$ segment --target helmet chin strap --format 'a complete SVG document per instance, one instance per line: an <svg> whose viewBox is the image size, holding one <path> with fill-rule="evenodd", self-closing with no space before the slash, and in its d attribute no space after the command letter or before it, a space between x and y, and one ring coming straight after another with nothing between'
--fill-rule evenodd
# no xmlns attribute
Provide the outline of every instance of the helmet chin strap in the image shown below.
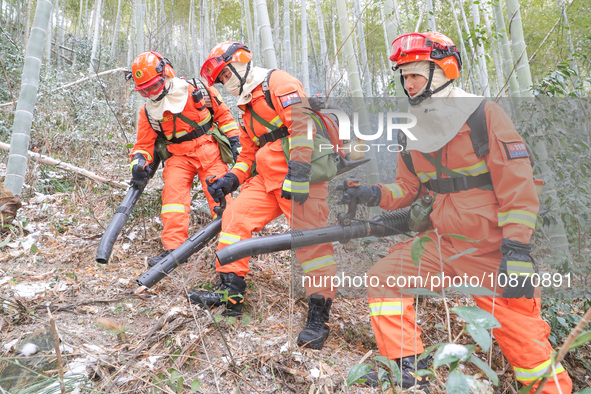
<svg viewBox="0 0 591 394"><path fill-rule="evenodd" d="M168 93L169 92L169 88L165 86L161 93L157 98L152 100L154 102L158 102L164 98Z"/></svg>
<svg viewBox="0 0 591 394"><path fill-rule="evenodd" d="M404 78L401 71L400 77L402 85L407 96L409 100L410 105L417 105L421 103L426 99L432 96L432 95L441 91L451 84L454 80L449 80L441 86L435 90L431 90L431 86L433 78L435 67L435 63L431 61L430 66L429 77L423 93L417 96L411 97L405 87L404 82Z"/></svg>
<svg viewBox="0 0 591 394"><path fill-rule="evenodd" d="M245 85L247 77L249 73L251 65L251 62L248 62L247 65L246 71L244 77L241 77L240 75L231 63L229 65L228 63L228 68L236 75L240 82L240 90L238 96L242 95L244 85Z"/></svg>

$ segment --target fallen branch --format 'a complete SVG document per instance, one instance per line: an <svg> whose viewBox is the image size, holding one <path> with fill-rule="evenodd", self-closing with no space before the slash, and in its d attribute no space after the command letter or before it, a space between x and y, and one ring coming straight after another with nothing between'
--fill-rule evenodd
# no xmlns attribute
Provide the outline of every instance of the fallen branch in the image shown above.
<svg viewBox="0 0 591 394"><path fill-rule="evenodd" d="M129 186L127 183L112 181L86 170L41 154L30 151L28 151L28 155L34 160L40 163L54 166L67 171L73 172L101 183L105 183L111 186L126 190ZM10 151L10 145L5 143L0 142L0 148L6 151Z"/></svg>

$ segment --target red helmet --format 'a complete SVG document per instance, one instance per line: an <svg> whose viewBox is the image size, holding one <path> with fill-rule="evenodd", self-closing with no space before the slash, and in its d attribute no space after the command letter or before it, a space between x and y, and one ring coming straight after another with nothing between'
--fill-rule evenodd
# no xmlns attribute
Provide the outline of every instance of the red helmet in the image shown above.
<svg viewBox="0 0 591 394"><path fill-rule="evenodd" d="M148 97L151 95L159 94L163 89L165 84L164 77L173 78L175 74L171 63L157 52L150 51L140 54L134 61L132 67L132 74L135 84L135 90L139 92L143 97Z"/></svg>
<svg viewBox="0 0 591 394"><path fill-rule="evenodd" d="M420 61L429 61L433 62L443 69L446 77L451 80L458 78L462 66L462 62L460 52L451 39L441 33L435 32L429 32L425 33L410 33L399 36L392 42L392 54L389 59L395 63L394 70L404 64Z"/></svg>
<svg viewBox="0 0 591 394"><path fill-rule="evenodd" d="M210 86L217 82L217 78L222 69L230 63L234 62L238 62L246 64L250 62L252 58L252 54L246 45L231 41L227 41L216 45L210 52L201 69L201 76L207 83Z"/></svg>

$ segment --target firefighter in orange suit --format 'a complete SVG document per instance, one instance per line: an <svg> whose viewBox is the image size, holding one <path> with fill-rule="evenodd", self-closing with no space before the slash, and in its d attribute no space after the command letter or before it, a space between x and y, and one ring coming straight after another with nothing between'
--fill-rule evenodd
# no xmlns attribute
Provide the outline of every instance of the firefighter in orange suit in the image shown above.
<svg viewBox="0 0 591 394"><path fill-rule="evenodd" d="M399 363L402 374L402 387L407 388L416 385L428 391L429 379L415 376L415 370L428 367L426 358L416 362L415 357L424 351L415 317L412 295L401 293L414 282L400 280L420 277L423 288L439 290L442 273L448 277L487 278L479 284L495 291L496 275L513 277L498 297L474 296L477 305L495 316L501 326L493 329L493 334L514 371L518 381L527 386L541 376L550 376L543 393L556 393L571 393L572 380L560 364L550 372L552 346L547 339L551 328L541 319L539 291L535 296L532 275L538 271L531 254L531 240L539 208L528 151L512 122L499 105L469 94L450 84L460 74L461 60L458 50L449 38L437 32L406 34L394 39L391 59L401 71L401 80L411 105L409 112L416 115L418 126L408 129L415 140L406 137L406 153L398 158L395 183L360 187L346 191L344 201L354 198L369 205L391 210L407 206L428 193L433 199L430 230L436 231L418 233L417 237L427 236L434 242L427 242L418 267L413 264L411 249L414 239L392 246L389 255L376 263L367 275L379 278L379 285L368 288L370 318L381 354ZM488 134L488 153L478 156L467 120L483 104L486 123L481 129ZM477 248L472 253L456 256L471 248ZM467 238L454 237L447 234L460 234ZM466 239L480 240L476 245ZM378 382L374 374L369 380Z"/></svg>
<svg viewBox="0 0 591 394"><path fill-rule="evenodd" d="M168 152L173 155L167 159L163 173L164 183L161 216L164 229L162 235L163 253L150 259L149 265L154 266L187 239L190 218L191 190L194 178L197 174L204 186L206 178L214 174L225 173L229 168L221 159L218 143L210 134L215 124L229 139L234 157L238 156L240 147L238 126L216 88L209 88L209 96L211 100L211 109L207 107L204 94L183 79L177 78L170 62L157 53L151 51L140 54L133 62L132 71L136 90L144 97L149 98L140 110L137 131L137 140L131 153L132 183L143 184L147 182L147 165L152 162L156 139L160 137L166 141ZM216 204L209 193L204 192L214 217L213 208ZM227 204L231 205L231 196L227 197Z"/></svg>
<svg viewBox="0 0 591 394"><path fill-rule="evenodd" d="M306 98L302 85L296 78L281 70L269 70L251 66L252 55L246 46L235 42L224 42L214 47L202 67L201 76L210 86L217 82L222 82L229 93L239 97L237 104L242 114L240 138L242 149L236 164L228 174L217 180L209 189L216 200L237 189L240 184L244 184L232 207L224 211L218 249L251 237L253 231L259 231L268 223L283 213L294 229L306 229L326 226L328 211L327 194L327 182L309 184L310 162L314 142L306 137L307 123L303 108ZM298 337L298 345L321 349L329 334L329 312L336 289L330 288L330 279L336 272L332 244L304 248L295 252L306 276L318 280L305 282L307 294L310 298L306 326ZM221 276L214 292L192 291L189 299L196 304L209 307L225 304L227 314L240 314L246 285L244 278L249 270L249 257L221 267L216 260L216 269ZM290 142L289 157L287 161L281 141L283 137L288 137ZM227 299L220 290L228 290ZM256 174L252 172L256 163Z"/></svg>

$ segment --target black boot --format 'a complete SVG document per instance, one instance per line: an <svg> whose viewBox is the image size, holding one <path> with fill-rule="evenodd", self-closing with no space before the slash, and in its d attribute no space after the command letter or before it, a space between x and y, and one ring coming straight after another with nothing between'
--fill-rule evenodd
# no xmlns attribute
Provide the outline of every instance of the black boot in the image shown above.
<svg viewBox="0 0 591 394"><path fill-rule="evenodd" d="M148 262L148 266L151 267L153 267L160 262L166 258L174 249L170 249L165 251L161 254L157 256L152 257Z"/></svg>
<svg viewBox="0 0 591 394"><path fill-rule="evenodd" d="M304 346L313 349L321 349L329 335L330 329L328 321L332 302L332 299L324 297L318 294L312 294L309 301L309 309L305 326L298 336L297 341L299 347Z"/></svg>
<svg viewBox="0 0 591 394"><path fill-rule="evenodd" d="M234 273L220 273L220 278L211 292L205 291L198 291L190 290L188 294L188 298L191 303L196 304L204 308L210 308L215 306L226 305L226 310L223 315L230 316L240 316L242 312L244 298L243 297L246 287L246 283L243 277L239 276Z"/></svg>
<svg viewBox="0 0 591 394"><path fill-rule="evenodd" d="M396 361L400 369L402 380L402 388L407 389L414 386L421 390L426 394L430 394L428 387L430 383L429 378L425 376L416 376L416 371L423 369L428 369L428 361L431 357L430 356L418 361L416 370L414 364L415 362L415 356L407 356ZM381 384L388 381L387 376L384 376L380 382L375 371L371 371L362 377L366 380L365 384L375 387L380 387ZM399 384L395 375L393 378L395 384Z"/></svg>

